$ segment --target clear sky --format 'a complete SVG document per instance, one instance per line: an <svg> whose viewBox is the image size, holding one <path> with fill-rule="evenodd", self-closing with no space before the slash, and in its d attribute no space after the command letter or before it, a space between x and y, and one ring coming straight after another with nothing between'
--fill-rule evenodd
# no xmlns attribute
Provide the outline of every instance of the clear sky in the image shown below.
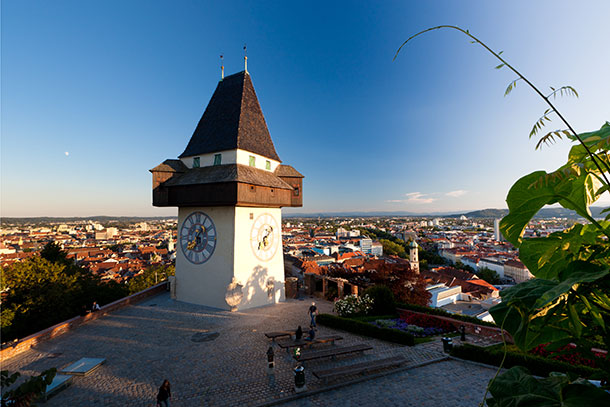
<svg viewBox="0 0 610 407"><path fill-rule="evenodd" d="M182 153L220 78L219 54L224 54L227 75L243 70L243 43L248 45L248 66L279 157L305 175L304 206L284 212L383 211L457 211L505 206L505 195L516 178L536 169L553 170L564 162L569 147L566 142L534 152L535 140L528 140L528 132L546 107L523 83L506 99L502 94L513 76L507 69L495 70L495 59L456 31L435 31L415 40L392 62L395 51L409 35L433 25L448 24L462 25L498 51L540 87L572 85L580 92L580 99L562 99L557 103L579 133L597 129L610 117L609 1L396 1L298 1L31 1L3 0L2 9L1 216L176 215L177 209L151 207L151 168ZM555 121L548 130L563 127Z"/></svg>

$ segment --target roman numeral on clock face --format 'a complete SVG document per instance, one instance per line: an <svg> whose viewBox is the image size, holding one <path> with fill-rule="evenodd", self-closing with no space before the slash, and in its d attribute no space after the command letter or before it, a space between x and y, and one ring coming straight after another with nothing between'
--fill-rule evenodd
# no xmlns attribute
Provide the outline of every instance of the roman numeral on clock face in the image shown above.
<svg viewBox="0 0 610 407"><path fill-rule="evenodd" d="M192 263L197 264L202 264L209 260L213 254L216 245L217 235L213 220L207 214L198 211L190 214L182 223L180 231L180 245L185 258Z"/></svg>

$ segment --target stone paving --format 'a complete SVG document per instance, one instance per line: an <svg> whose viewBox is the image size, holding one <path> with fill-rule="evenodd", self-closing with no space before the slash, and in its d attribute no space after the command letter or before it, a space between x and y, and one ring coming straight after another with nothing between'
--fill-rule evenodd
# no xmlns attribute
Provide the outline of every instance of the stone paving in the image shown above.
<svg viewBox="0 0 610 407"><path fill-rule="evenodd" d="M81 326L75 330L2 362L2 369L17 370L29 376L51 367L62 368L83 357L106 358L106 363L86 377L75 377L73 385L49 400L45 406L154 406L158 387L166 377L172 384L172 406L239 406L258 405L294 395L294 362L285 351L276 346L275 375L267 375L266 352L271 342L263 335L268 331L294 329L297 325L308 326L309 321L307 313L311 300L289 300L283 303L234 313L171 300L167 292ZM476 405L494 370L453 360L395 373L287 403L294 406L325 405L371 405L370 400L382 401L387 405L419 405L449 406ZM408 359L407 366L437 359L444 356L439 340L410 347L385 342L319 326L318 336L338 334L344 337L340 346L366 342L374 348L361 356L348 356L330 360L311 361L306 364L307 389L314 390L325 386L310 373L315 369L403 354ZM320 312L331 312L332 303L316 300Z"/></svg>
<svg viewBox="0 0 610 407"><path fill-rule="evenodd" d="M333 390L282 404L283 407L288 407L357 406L373 406L377 405L385 407L392 406L409 407L476 407L483 399L486 386L495 373L495 369L480 365L456 360L447 360L412 369L395 373L382 377Z"/></svg>

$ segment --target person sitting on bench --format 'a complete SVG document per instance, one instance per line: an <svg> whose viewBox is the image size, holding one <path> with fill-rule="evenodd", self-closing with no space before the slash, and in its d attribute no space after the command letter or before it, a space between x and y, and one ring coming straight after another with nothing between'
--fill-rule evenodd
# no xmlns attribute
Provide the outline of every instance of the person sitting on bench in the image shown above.
<svg viewBox="0 0 610 407"><path fill-rule="evenodd" d="M315 337L315 331L313 326L311 326L308 335L310 335L306 338L304 338L308 341L313 341Z"/></svg>
<svg viewBox="0 0 610 407"><path fill-rule="evenodd" d="M295 341L298 341L302 339L303 335L303 331L301 325L300 327L300 324L295 332Z"/></svg>

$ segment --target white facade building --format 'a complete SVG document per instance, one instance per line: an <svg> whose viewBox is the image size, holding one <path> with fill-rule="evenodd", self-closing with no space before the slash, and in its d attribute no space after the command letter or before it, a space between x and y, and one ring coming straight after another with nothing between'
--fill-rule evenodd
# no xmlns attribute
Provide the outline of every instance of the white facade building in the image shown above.
<svg viewBox="0 0 610 407"><path fill-rule="evenodd" d="M485 268L487 268L496 272L500 278L504 278L504 262L499 259L495 258L491 258L487 257L488 258L483 258L479 260L478 266L479 270Z"/></svg>
<svg viewBox="0 0 610 407"><path fill-rule="evenodd" d="M372 239L368 238L369 237L365 237L360 240L360 251L361 251L365 254L371 254L372 248Z"/></svg>

